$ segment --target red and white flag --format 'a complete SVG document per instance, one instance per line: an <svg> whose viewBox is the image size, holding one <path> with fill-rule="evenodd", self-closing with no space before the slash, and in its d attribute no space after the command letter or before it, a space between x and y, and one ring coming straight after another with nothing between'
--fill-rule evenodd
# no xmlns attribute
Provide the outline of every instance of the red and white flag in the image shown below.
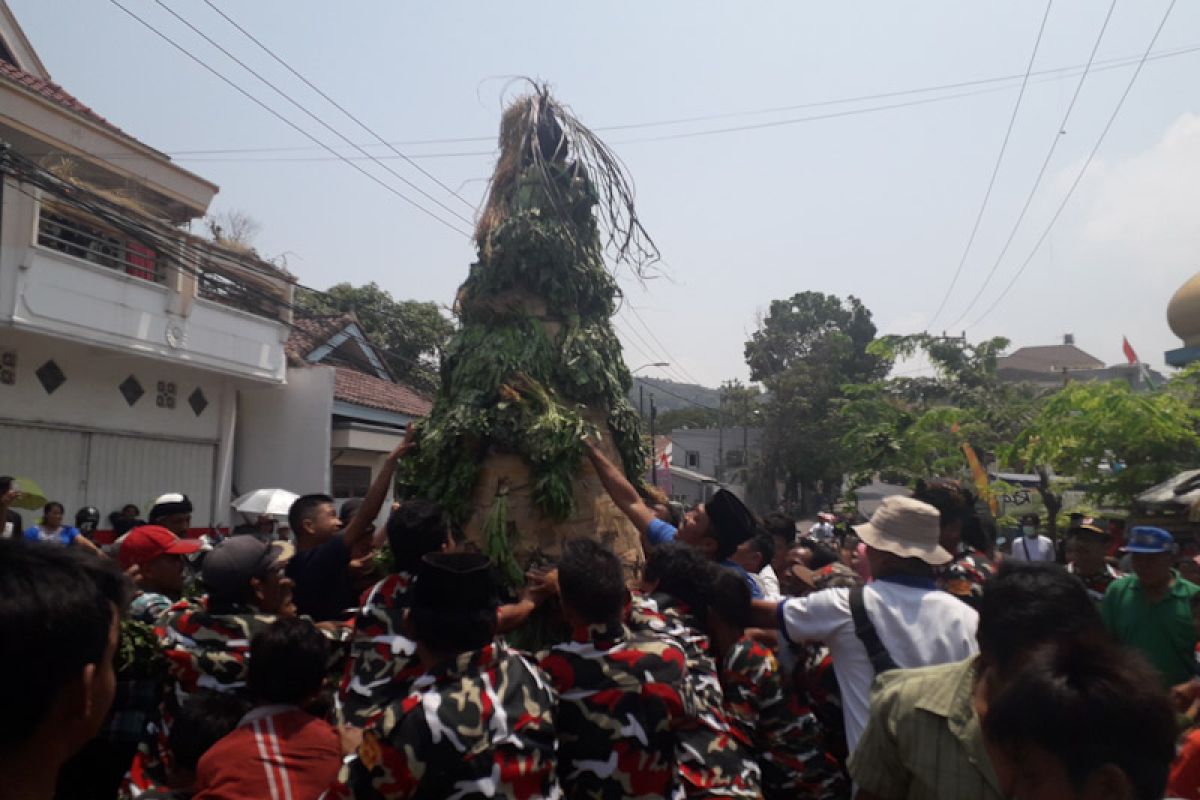
<svg viewBox="0 0 1200 800"><path fill-rule="evenodd" d="M1123 352L1129 364L1134 365L1140 363L1136 353L1128 341L1126 337L1123 336Z"/></svg>

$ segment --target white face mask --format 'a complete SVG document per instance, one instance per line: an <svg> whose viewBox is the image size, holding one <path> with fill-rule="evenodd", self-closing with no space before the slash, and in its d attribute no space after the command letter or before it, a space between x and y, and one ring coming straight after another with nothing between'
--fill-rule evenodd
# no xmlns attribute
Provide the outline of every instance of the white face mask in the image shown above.
<svg viewBox="0 0 1200 800"><path fill-rule="evenodd" d="M1030 525L1022 526L1022 530L1025 537L1030 538L1035 538L1037 535L1037 527Z"/></svg>

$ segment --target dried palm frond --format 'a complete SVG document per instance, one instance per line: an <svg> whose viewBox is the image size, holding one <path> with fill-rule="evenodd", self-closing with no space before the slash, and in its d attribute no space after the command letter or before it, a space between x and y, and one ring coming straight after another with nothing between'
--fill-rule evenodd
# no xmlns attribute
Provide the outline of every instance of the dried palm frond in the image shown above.
<svg viewBox="0 0 1200 800"><path fill-rule="evenodd" d="M623 163L598 137L552 96L546 86L530 81L533 91L510 104L503 114L499 138L500 155L490 185L487 201L476 228L476 241L485 259L490 248L489 236L511 212L519 183L524 176L538 176L557 214L565 225L581 253L590 243L590 237L577 235L568 209L569 205L565 190L572 182L587 184L595 194L597 215L604 234L603 249L615 265L627 264L640 280L650 276L650 267L661 258L657 247L640 222L635 207L633 183Z"/></svg>

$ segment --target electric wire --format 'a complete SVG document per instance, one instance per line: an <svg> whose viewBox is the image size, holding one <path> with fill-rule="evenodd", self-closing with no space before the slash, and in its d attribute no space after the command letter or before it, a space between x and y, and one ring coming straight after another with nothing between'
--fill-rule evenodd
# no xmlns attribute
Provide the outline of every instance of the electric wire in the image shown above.
<svg viewBox="0 0 1200 800"><path fill-rule="evenodd" d="M1090 72L1089 68L1085 67L1063 116L1053 135L1050 146L1031 187L999 253L980 287L965 308L947 327L952 328L960 323L972 310L986 291L1008 252L1028 211L1046 173L1079 97ZM1117 0L1112 0L1092 48L1088 62L1090 66L1098 50L1113 14Z"/></svg>
<svg viewBox="0 0 1200 800"><path fill-rule="evenodd" d="M931 327L940 316L953 292L957 284L977 236L1005 156L1030 77L1043 37L1054 0L1048 0L1026 68L1025 73L982 200L966 243L952 278L937 308L928 323Z"/></svg>
<svg viewBox="0 0 1200 800"><path fill-rule="evenodd" d="M112 4L180 52L260 107L335 157L342 158L341 154L243 88L238 83L227 77L141 17L117 0L108 0ZM352 161L345 162L371 180L451 230L469 239L472 234L459 228Z"/></svg>
<svg viewBox="0 0 1200 800"><path fill-rule="evenodd" d="M372 128L314 84L222 10L211 0L203 0L209 7L263 51L331 105L356 124L389 150L415 168L424 176L455 197L473 211L474 205L421 166L386 140Z"/></svg>
<svg viewBox="0 0 1200 800"><path fill-rule="evenodd" d="M157 4L179 21L253 76L293 106L368 159L382 167L390 174L448 213L470 226L474 225L473 220L454 210L357 144L351 139L264 76L166 4L163 0L154 0Z"/></svg>
<svg viewBox="0 0 1200 800"><path fill-rule="evenodd" d="M987 318L1004 299L1025 271L1047 238L1081 181L1120 112L1138 77L1145 62L1144 60L1138 64L1094 145L1049 222L1018 270L1002 292L981 316L966 327L973 328ZM1145 51L1147 57L1165 26L1177 0L1171 0Z"/></svg>

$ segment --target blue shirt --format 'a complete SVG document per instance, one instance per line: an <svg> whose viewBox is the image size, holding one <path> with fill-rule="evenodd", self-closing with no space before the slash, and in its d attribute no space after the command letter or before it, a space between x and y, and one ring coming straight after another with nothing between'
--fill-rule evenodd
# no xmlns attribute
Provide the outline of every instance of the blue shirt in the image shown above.
<svg viewBox="0 0 1200 800"><path fill-rule="evenodd" d="M672 525L660 519L656 518L651 520L646 530L646 539L652 545L660 545L675 540L678 530ZM721 566L732 569L741 575L749 588L753 599L763 599L764 596L758 584L751 575L740 566L728 559L720 562Z"/></svg>
<svg viewBox="0 0 1200 800"><path fill-rule="evenodd" d="M42 526L34 526L28 529L24 533L24 539L32 541L38 541L49 542L64 545L71 545L80 534L76 528L64 525L60 527L56 534L47 534Z"/></svg>

